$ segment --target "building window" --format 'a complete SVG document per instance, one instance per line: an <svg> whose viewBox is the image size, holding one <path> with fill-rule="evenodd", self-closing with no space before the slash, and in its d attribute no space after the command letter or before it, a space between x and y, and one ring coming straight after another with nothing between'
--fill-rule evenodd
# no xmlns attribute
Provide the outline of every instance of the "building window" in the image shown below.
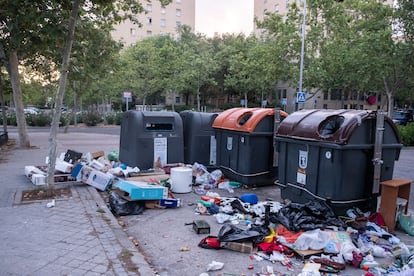
<svg viewBox="0 0 414 276"><path fill-rule="evenodd" d="M179 0L176 0L176 3L181 3L183 1Z"/></svg>
<svg viewBox="0 0 414 276"><path fill-rule="evenodd" d="M290 5L289 0L286 0L286 9L290 9L289 8Z"/></svg>
<svg viewBox="0 0 414 276"><path fill-rule="evenodd" d="M176 21L176 26L178 29L181 25L181 21Z"/></svg>
<svg viewBox="0 0 414 276"><path fill-rule="evenodd" d="M137 35L137 31L136 28L130 28L130 33L132 37L133 35L133 37Z"/></svg>
<svg viewBox="0 0 414 276"><path fill-rule="evenodd" d="M331 100L341 100L342 92L342 90L340 89L332 89L331 92Z"/></svg>
<svg viewBox="0 0 414 276"><path fill-rule="evenodd" d="M147 37L151 37L152 35L152 31L148 30L147 31L146 33Z"/></svg>
<svg viewBox="0 0 414 276"><path fill-rule="evenodd" d="M323 94L323 98L324 100L328 100L328 92L324 92Z"/></svg>
<svg viewBox="0 0 414 276"><path fill-rule="evenodd" d="M150 25L152 24L152 18L151 17L147 17L147 24Z"/></svg>
<svg viewBox="0 0 414 276"><path fill-rule="evenodd" d="M161 27L165 27L166 25L166 19L161 19L160 21L160 25Z"/></svg>
<svg viewBox="0 0 414 276"><path fill-rule="evenodd" d="M349 91L345 91L345 93L344 91L342 96L344 101L347 101L349 97Z"/></svg>
<svg viewBox="0 0 414 276"><path fill-rule="evenodd" d="M166 8L165 7L161 7L161 14L165 14L166 12Z"/></svg>
<svg viewBox="0 0 414 276"><path fill-rule="evenodd" d="M287 94L287 90L285 89L278 89L277 92L277 96L279 100L281 100L285 98L286 98Z"/></svg>
<svg viewBox="0 0 414 276"><path fill-rule="evenodd" d="M176 9L176 16L180 17L182 13L181 9Z"/></svg>
<svg viewBox="0 0 414 276"><path fill-rule="evenodd" d="M328 105L327 104L323 104L323 109L328 109Z"/></svg>
<svg viewBox="0 0 414 276"><path fill-rule="evenodd" d="M152 10L152 4L147 4L146 6L146 10L147 12L151 12Z"/></svg>
<svg viewBox="0 0 414 276"><path fill-rule="evenodd" d="M180 103L181 102L181 98L179 97L175 97L175 103Z"/></svg>
<svg viewBox="0 0 414 276"><path fill-rule="evenodd" d="M274 12L278 13L279 11L279 4L276 4L274 8Z"/></svg>

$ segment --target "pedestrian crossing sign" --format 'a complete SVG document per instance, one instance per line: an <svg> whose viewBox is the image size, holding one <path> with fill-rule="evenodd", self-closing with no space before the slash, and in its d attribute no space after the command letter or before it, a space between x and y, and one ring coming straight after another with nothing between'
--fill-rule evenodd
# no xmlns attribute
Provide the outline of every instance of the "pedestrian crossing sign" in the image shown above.
<svg viewBox="0 0 414 276"><path fill-rule="evenodd" d="M304 103L306 100L306 93L304 92L298 92L297 95L297 103Z"/></svg>

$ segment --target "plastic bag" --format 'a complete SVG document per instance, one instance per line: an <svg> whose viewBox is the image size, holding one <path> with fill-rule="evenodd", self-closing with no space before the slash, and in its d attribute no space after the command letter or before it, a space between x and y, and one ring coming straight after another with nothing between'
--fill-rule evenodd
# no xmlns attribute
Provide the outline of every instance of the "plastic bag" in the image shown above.
<svg viewBox="0 0 414 276"><path fill-rule="evenodd" d="M398 216L398 221L401 227L408 235L413 236L414 236L414 221L410 214L404 215L406 214L400 213Z"/></svg>
<svg viewBox="0 0 414 276"><path fill-rule="evenodd" d="M215 185L217 184L219 180L223 177L223 174L221 170L217 169L213 171L210 174L211 180L214 182L211 184Z"/></svg>
<svg viewBox="0 0 414 276"><path fill-rule="evenodd" d="M295 242L294 245L296 249L301 250L320 250L326 247L327 245L330 241L330 235L326 232L319 230L321 229L315 229L317 230L313 230L302 233Z"/></svg>
<svg viewBox="0 0 414 276"><path fill-rule="evenodd" d="M220 229L217 237L220 242L228 242L239 241L237 242L246 241L251 241L254 243L259 243L263 241L266 236L270 234L270 230L265 227L258 227L253 226L249 229L244 230L244 229L239 228L234 225L230 224L225 224Z"/></svg>
<svg viewBox="0 0 414 276"><path fill-rule="evenodd" d="M109 202L111 210L114 214L115 216L136 215L140 214L144 211L145 207L145 206L142 202L138 201L130 201L126 200L121 197L115 192L111 192L110 196L109 197Z"/></svg>

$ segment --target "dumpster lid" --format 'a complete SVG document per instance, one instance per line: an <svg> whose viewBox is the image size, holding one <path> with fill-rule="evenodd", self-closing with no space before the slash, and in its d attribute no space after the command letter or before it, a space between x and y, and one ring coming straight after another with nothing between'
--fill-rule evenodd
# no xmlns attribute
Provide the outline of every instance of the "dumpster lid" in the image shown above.
<svg viewBox="0 0 414 276"><path fill-rule="evenodd" d="M302 110L292 113L285 119L281 123L278 129L277 136L282 137L288 137L322 141L343 144L347 144L355 129L361 125L364 120L376 118L376 112L371 110L344 110L346 109L334 110L324 109L322 110L312 109L310 110ZM391 121L388 117L385 117L385 120Z"/></svg>
<svg viewBox="0 0 414 276"><path fill-rule="evenodd" d="M258 124L267 116L273 116L275 111L273 108L231 108L220 113L215 119L212 126L214 128L233 130L243 132L253 132ZM281 116L286 117L287 113L281 110Z"/></svg>

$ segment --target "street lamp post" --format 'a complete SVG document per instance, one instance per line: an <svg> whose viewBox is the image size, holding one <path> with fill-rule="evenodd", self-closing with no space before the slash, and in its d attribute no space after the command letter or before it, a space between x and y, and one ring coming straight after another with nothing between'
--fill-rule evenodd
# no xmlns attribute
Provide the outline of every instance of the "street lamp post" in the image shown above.
<svg viewBox="0 0 414 276"><path fill-rule="evenodd" d="M300 65L299 84L299 92L303 92L303 77L304 59L304 53L305 37L306 19L306 0L303 0L303 5L304 3L303 10L303 20L302 27L301 48ZM298 102L297 107L299 104Z"/></svg>

